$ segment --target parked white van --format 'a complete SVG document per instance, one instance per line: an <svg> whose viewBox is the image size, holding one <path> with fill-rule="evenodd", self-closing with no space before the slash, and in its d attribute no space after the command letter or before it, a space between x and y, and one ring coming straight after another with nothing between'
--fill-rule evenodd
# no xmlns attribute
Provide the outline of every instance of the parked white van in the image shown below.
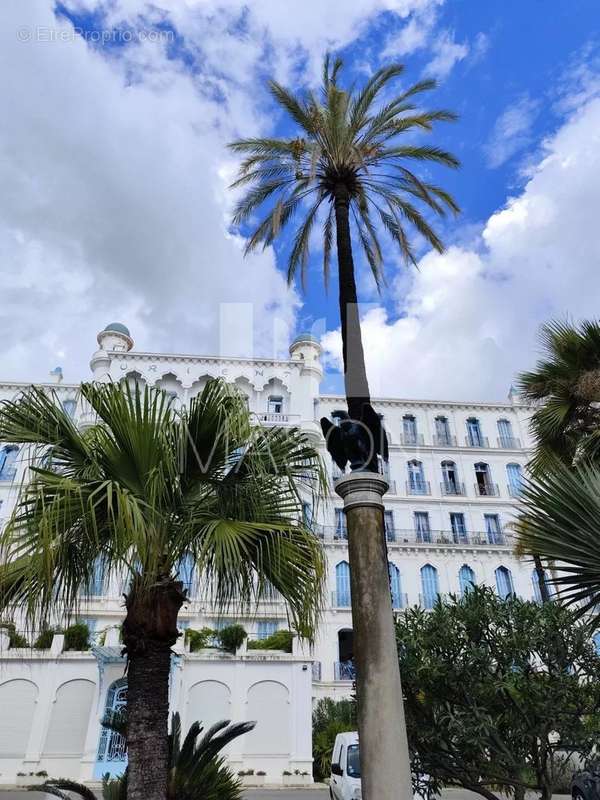
<svg viewBox="0 0 600 800"><path fill-rule="evenodd" d="M332 757L330 788L330 797L334 800L362 800L358 732L346 732L336 735Z"/></svg>

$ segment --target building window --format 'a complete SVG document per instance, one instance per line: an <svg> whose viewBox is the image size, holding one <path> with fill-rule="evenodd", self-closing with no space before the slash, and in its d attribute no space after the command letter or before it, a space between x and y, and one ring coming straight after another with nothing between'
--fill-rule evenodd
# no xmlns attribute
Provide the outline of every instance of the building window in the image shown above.
<svg viewBox="0 0 600 800"><path fill-rule="evenodd" d="M451 527L454 543L467 543L467 532L464 513L460 512L450 512L450 519Z"/></svg>
<svg viewBox="0 0 600 800"><path fill-rule="evenodd" d="M412 415L405 415L403 418L403 445L417 445L417 423L415 417Z"/></svg>
<svg viewBox="0 0 600 800"><path fill-rule="evenodd" d="M105 592L105 569L102 559L98 557L94 561L92 573L89 580L80 593L84 595L98 597L103 596Z"/></svg>
<svg viewBox="0 0 600 800"><path fill-rule="evenodd" d="M436 444L439 446L452 446L452 439L450 433L450 428L448 419L444 416L439 416L435 418Z"/></svg>
<svg viewBox="0 0 600 800"><path fill-rule="evenodd" d="M342 561L336 565L336 600L335 605L342 608L351 606L350 577L350 571L348 562Z"/></svg>
<svg viewBox="0 0 600 800"><path fill-rule="evenodd" d="M395 542L395 535L394 520L393 511L389 510L384 510L384 523L386 538L388 542Z"/></svg>
<svg viewBox="0 0 600 800"><path fill-rule="evenodd" d="M531 575L532 584L533 590L533 594L535 602L542 604L543 600L538 573L536 569L533 569ZM545 586L548 591L549 589L547 575L544 569L542 579Z"/></svg>
<svg viewBox="0 0 600 800"><path fill-rule="evenodd" d="M190 596L194 594L194 587L195 559L191 553L186 553L180 560L177 571L179 580L183 583L183 588L187 595Z"/></svg>
<svg viewBox="0 0 600 800"><path fill-rule="evenodd" d="M258 621L257 628L257 640L264 640L276 633L278 629L278 625L277 621L271 620L262 620Z"/></svg>
<svg viewBox="0 0 600 800"><path fill-rule="evenodd" d="M468 418L466 422L467 432L467 445L473 447L481 447L485 446L483 437L481 432L480 421L476 418Z"/></svg>
<svg viewBox="0 0 600 800"><path fill-rule="evenodd" d="M487 538L489 544L500 545L504 543L504 539L501 528L499 516L498 514L484 514L485 527Z"/></svg>
<svg viewBox="0 0 600 800"><path fill-rule="evenodd" d="M76 406L76 400L72 399L67 400L63 401L62 406L64 411L70 418L74 417Z"/></svg>
<svg viewBox="0 0 600 800"><path fill-rule="evenodd" d="M472 590L476 583L475 574L472 568L465 564L461 568L459 571L459 578L460 594L462 598L467 593Z"/></svg>
<svg viewBox="0 0 600 800"><path fill-rule="evenodd" d="M312 505L308 502L304 501L302 504L302 521L304 526L310 530L314 529L313 528L313 509Z"/></svg>
<svg viewBox="0 0 600 800"><path fill-rule="evenodd" d="M499 447L510 448L514 446L514 439L511 421L504 419L500 419L497 423L499 438Z"/></svg>
<svg viewBox="0 0 600 800"><path fill-rule="evenodd" d="M283 414L283 396L269 396L268 401L268 413L275 414Z"/></svg>
<svg viewBox="0 0 600 800"><path fill-rule="evenodd" d="M474 465L476 481L475 485L476 493L480 496L496 496L497 494L496 488L492 482L490 469L488 464L484 463L478 463Z"/></svg>
<svg viewBox="0 0 600 800"><path fill-rule="evenodd" d="M409 494L427 494L429 493L427 484L425 480L424 470L422 462L415 460L407 462L408 478L407 488Z"/></svg>
<svg viewBox="0 0 600 800"><path fill-rule="evenodd" d="M437 569L431 565L428 564L421 568L422 600L422 606L427 609L433 608L439 596L439 586Z"/></svg>
<svg viewBox="0 0 600 800"><path fill-rule="evenodd" d="M13 480L16 474L16 461L19 449L16 445L7 445L0 450L0 480L8 481L9 480Z"/></svg>
<svg viewBox="0 0 600 800"><path fill-rule="evenodd" d="M347 540L348 537L347 532L346 521L346 517L343 509L339 508L335 510L335 522L336 520L334 538L340 540Z"/></svg>
<svg viewBox="0 0 600 800"><path fill-rule="evenodd" d="M400 571L396 565L390 563L388 564L389 570L390 586L392 601L392 605L393 609L399 609L403 607L401 587L401 582Z"/></svg>
<svg viewBox="0 0 600 800"><path fill-rule="evenodd" d="M600 632L596 633L593 637L593 642L596 655L600 656Z"/></svg>
<svg viewBox="0 0 600 800"><path fill-rule="evenodd" d="M514 595L514 591L512 577L510 570L503 565L495 570L497 591L499 596L503 599L506 599Z"/></svg>
<svg viewBox="0 0 600 800"><path fill-rule="evenodd" d="M431 543L432 539L429 517L429 513L427 512L416 511L414 514L414 519L415 531L417 542L426 543Z"/></svg>
<svg viewBox="0 0 600 800"><path fill-rule="evenodd" d="M517 498L521 496L523 485L522 469L520 464L516 463L510 463L506 465L506 469L508 482L508 491L510 496Z"/></svg>
<svg viewBox="0 0 600 800"><path fill-rule="evenodd" d="M443 483L442 484L442 492L446 495L458 495L462 494L461 487L458 478L457 466L454 461L446 460L441 463Z"/></svg>

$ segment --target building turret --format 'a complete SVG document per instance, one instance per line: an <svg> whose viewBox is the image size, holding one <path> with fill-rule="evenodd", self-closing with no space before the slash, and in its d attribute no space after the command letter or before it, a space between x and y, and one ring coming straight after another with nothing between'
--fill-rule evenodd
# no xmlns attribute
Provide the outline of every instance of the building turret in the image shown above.
<svg viewBox="0 0 600 800"><path fill-rule="evenodd" d="M106 326L103 330L98 333L97 338L99 350L94 353L90 362L90 366L93 374L94 380L102 380L107 378L109 374L112 359L116 353L122 353L130 351L133 347L134 343L129 330L124 324L117 322L113 322Z"/></svg>
<svg viewBox="0 0 600 800"><path fill-rule="evenodd" d="M316 423L318 416L318 406L320 383L323 376L323 371L320 359L322 351L319 339L310 333L304 332L297 336L292 342L289 349L291 360L301 362L300 378L305 388L301 391L302 406L299 410L302 418L301 427L304 432L315 436L315 443L320 437L320 429Z"/></svg>

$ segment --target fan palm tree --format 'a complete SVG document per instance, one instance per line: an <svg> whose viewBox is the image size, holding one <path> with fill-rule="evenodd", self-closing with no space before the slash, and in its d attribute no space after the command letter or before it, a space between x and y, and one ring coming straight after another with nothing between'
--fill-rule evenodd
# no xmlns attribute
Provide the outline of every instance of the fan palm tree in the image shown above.
<svg viewBox="0 0 600 800"><path fill-rule="evenodd" d="M54 397L35 387L0 407L0 440L30 445L35 459L30 467L31 480L22 486L15 509L0 536L0 610L24 610L30 621L41 622L52 616L65 617L76 610L99 562L107 575L125 575L130 583L126 591L123 642L128 661L128 698L129 800L166 800L168 765L168 688L171 648L178 638L177 614L187 599L179 573L183 559L193 559L201 585L221 608L254 604L272 585L283 595L300 636L312 636L321 602L324 568L320 544L302 522L300 491L318 492L322 479L319 456L297 430L253 428L242 397L220 380L212 380L185 410L176 411L163 391L109 384L83 384L80 391L99 421L85 430L79 430Z"/></svg>
<svg viewBox="0 0 600 800"><path fill-rule="evenodd" d="M537 405L531 423L536 443L536 451L531 463L532 470L547 469L557 458L568 465L580 457L597 457L600 452L600 323L593 321L583 321L579 326L566 322L554 321L542 326L540 338L545 357L536 364L536 369L519 374L518 385L520 392L525 399Z"/></svg>
<svg viewBox="0 0 600 800"><path fill-rule="evenodd" d="M444 110L424 111L416 104L421 94L436 87L433 79L422 80L390 97L391 83L405 71L402 64L392 64L377 71L361 88L343 89L339 82L342 60L325 57L320 98L311 92L299 95L271 80L268 87L277 104L286 111L298 132L289 138L252 138L231 142L230 149L244 157L237 180L231 186L249 189L236 206L233 221L237 225L253 221L245 252L270 245L300 215L287 263L288 282L292 282L299 270L304 283L312 232L322 218L323 275L327 286L334 233L336 237L340 312L346 394L350 417L359 420L363 404L370 400L359 319L352 236L359 242L379 288L384 280L381 235L383 230L407 261L416 264L416 254L409 234L414 230L439 253L445 246L418 206L439 216L460 211L449 192L414 172L410 165L439 164L455 168L460 163L452 154L436 146L413 143L412 134L431 131L435 122L455 120L455 114ZM256 224L252 219L261 206L268 206L263 218Z"/></svg>
<svg viewBox="0 0 600 800"><path fill-rule="evenodd" d="M581 459L597 459L600 452L600 323L585 320L578 326L568 322L553 321L541 327L540 337L543 353L534 370L521 373L518 378L518 387L523 398L537 406L530 421L536 447L529 467L532 473L543 481L546 475L556 469L557 463L571 466ZM532 552L541 594L544 601L550 598L540 553ZM519 525L520 537L519 549L523 549L529 537L525 529L526 518L522 517Z"/></svg>

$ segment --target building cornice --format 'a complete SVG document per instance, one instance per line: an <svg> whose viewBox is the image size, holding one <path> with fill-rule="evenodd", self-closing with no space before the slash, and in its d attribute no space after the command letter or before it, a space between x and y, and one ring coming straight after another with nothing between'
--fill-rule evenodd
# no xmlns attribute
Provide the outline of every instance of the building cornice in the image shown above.
<svg viewBox="0 0 600 800"><path fill-rule="evenodd" d="M431 400L394 398L386 398L372 397L372 405L380 407L413 408L435 409L446 408L457 410L471 410L475 409L503 411L513 411L517 409L525 411L533 411L533 406L521 403L472 401ZM346 397L339 395L320 395L320 402L345 405Z"/></svg>

